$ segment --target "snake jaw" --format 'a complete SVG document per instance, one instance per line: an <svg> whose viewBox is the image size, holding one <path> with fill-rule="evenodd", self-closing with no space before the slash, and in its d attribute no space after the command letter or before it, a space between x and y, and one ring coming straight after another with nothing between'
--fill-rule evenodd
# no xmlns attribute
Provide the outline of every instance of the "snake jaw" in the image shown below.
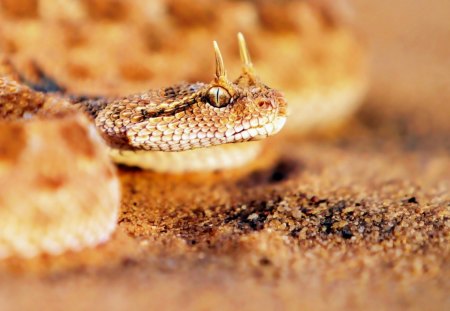
<svg viewBox="0 0 450 311"><path fill-rule="evenodd" d="M278 133L284 126L286 121L286 117L276 117L276 119L269 123L237 133L235 136L236 142L247 141L256 141L261 140L274 135Z"/></svg>
<svg viewBox="0 0 450 311"><path fill-rule="evenodd" d="M286 116L279 116L274 120L273 125L274 123L274 128L270 136L274 135L281 131L285 124L287 119Z"/></svg>

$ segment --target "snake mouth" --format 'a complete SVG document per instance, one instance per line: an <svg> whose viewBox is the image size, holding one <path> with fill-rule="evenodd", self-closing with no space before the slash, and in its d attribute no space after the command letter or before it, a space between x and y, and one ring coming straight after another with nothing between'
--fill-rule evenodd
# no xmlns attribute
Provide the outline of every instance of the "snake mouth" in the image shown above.
<svg viewBox="0 0 450 311"><path fill-rule="evenodd" d="M242 136L240 137L245 136L244 132L250 133L251 137L249 140L261 140L274 135L278 133L284 126L287 120L286 116L277 116L275 120L270 123L258 127L252 128L254 129L245 130L239 133Z"/></svg>
<svg viewBox="0 0 450 311"><path fill-rule="evenodd" d="M258 134L257 139L262 139L267 137L272 136L276 134L281 131L285 124L287 119L286 116L277 116L275 120L272 123L262 126L267 132L267 134L265 135L259 135Z"/></svg>
<svg viewBox="0 0 450 311"><path fill-rule="evenodd" d="M272 134L272 135L278 133L284 126L287 120L287 116L285 115L281 116L278 116L275 122L275 128L273 133Z"/></svg>

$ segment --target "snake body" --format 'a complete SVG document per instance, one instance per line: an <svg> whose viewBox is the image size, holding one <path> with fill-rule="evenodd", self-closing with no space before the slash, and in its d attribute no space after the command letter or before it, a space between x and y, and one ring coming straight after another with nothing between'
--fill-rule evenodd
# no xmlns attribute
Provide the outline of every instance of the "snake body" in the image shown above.
<svg viewBox="0 0 450 311"><path fill-rule="evenodd" d="M284 123L286 104L280 93L265 86L256 76L247 53L240 53L245 64L239 78L233 81L227 79L220 54L216 58L216 75L211 83L180 84L142 93L134 93L152 86L170 85L183 79L208 81L210 68L205 60L204 43L215 37L221 40L242 29L252 35L251 47L261 77L271 85L282 88L289 103L290 115L286 130L299 134L345 121L358 106L366 88L366 50L347 22L347 5L339 0L230 1L224 0L210 1L157 0L151 2L118 0L110 1L39 1L27 8L17 1L5 1L0 11L0 47L23 74L21 66L31 59L51 77L55 77L58 83L41 77L29 84L13 67L0 63L0 257L29 257L45 253L56 254L102 243L114 231L119 203L119 187L114 169L105 154L105 147L116 162L161 171L215 170L241 165L256 157L261 147L257 140L275 134ZM240 59L230 51L236 48L230 42L224 46L228 64L237 68ZM59 87L59 82L69 90L86 94L107 94L114 97L77 96ZM79 148L96 152L78 153ZM119 94L135 94L123 97Z"/></svg>
<svg viewBox="0 0 450 311"><path fill-rule="evenodd" d="M263 84L255 73L243 36L239 34L239 45L244 67L242 74L234 81L228 80L220 50L215 42L216 73L212 83L185 83L118 98L79 96L65 93L59 88L50 90L36 86L24 79L7 62L3 63L0 80L0 115L3 120L0 124L4 132L23 137L18 142L19 151L10 151L15 147L5 143L0 153L5 155L3 169L0 165L0 184L5 184L1 191L18 189L24 194L19 196L13 191L6 192L0 201L0 257L19 256L29 257L42 253L58 254L67 250L76 250L105 241L115 227L120 199L117 178L105 159L103 145L100 141L97 131L109 147L114 158L121 162L144 167L146 155L156 151L163 152L188 151L193 149L260 140L279 132L286 120L286 101L281 93ZM87 145L85 152L80 155L69 153L73 148L66 148L68 140L72 146ZM27 171L32 171L30 178L22 178ZM12 175L14 182L6 187ZM40 162L50 164L39 167ZM46 156L53 161L43 161ZM91 186L100 183L100 188Z"/></svg>

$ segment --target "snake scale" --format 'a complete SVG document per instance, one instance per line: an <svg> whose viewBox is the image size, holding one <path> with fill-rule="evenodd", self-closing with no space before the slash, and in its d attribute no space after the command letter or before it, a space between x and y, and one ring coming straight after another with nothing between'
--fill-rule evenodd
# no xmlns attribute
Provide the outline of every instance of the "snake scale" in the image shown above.
<svg viewBox="0 0 450 311"><path fill-rule="evenodd" d="M114 230L119 207L120 189L114 170L108 162L103 142L109 147L110 154L116 162L145 167L146 157L153 152L187 151L193 149L260 140L278 133L285 124L287 104L282 93L265 85L255 73L243 35L239 32L238 39L243 68L241 75L233 81L228 79L221 53L215 40L214 45L216 68L214 79L209 83L184 83L118 98L80 96L66 93L61 88L51 89L41 88L26 80L10 66L2 66L0 82L0 110L2 133L0 140L16 136L16 145L0 146L0 246L0 258L14 256L30 257L43 253L58 254L68 250L76 250L105 241ZM220 150L211 148L212 156ZM19 197L15 191L24 194ZM73 148L64 148L68 144ZM54 159L50 164L48 158Z"/></svg>

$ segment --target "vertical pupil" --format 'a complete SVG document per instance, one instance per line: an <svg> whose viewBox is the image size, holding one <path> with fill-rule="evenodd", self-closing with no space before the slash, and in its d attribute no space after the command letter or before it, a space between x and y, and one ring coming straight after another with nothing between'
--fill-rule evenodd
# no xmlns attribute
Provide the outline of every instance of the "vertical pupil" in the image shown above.
<svg viewBox="0 0 450 311"><path fill-rule="evenodd" d="M221 89L217 88L216 93L216 101L219 106L222 104L219 102L219 94L220 90Z"/></svg>
<svg viewBox="0 0 450 311"><path fill-rule="evenodd" d="M208 100L210 104L219 108L228 104L230 99L230 96L227 91L220 87L212 87L208 92Z"/></svg>

